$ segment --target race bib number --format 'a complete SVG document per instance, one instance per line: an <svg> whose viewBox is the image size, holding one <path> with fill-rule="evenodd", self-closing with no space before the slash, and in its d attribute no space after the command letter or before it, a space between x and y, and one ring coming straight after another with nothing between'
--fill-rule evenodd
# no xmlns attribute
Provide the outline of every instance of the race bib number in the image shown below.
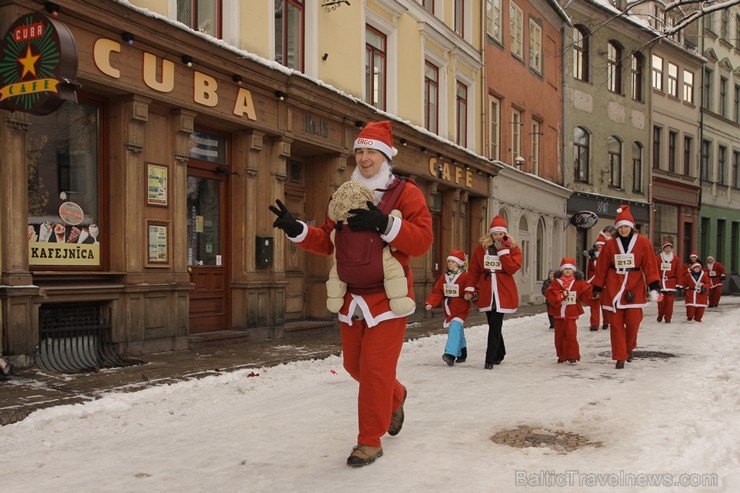
<svg viewBox="0 0 740 493"><path fill-rule="evenodd" d="M614 265L617 270L626 269L630 269L635 267L635 263L634 254L630 253L625 254L614 254Z"/></svg>
<svg viewBox="0 0 740 493"><path fill-rule="evenodd" d="M567 296L564 297L563 302L564 305L575 305L576 303L576 292L574 291L567 291Z"/></svg>
<svg viewBox="0 0 740 493"><path fill-rule="evenodd" d="M498 255L485 255L484 260L484 269L491 271L498 271L502 269L501 263Z"/></svg>
<svg viewBox="0 0 740 493"><path fill-rule="evenodd" d="M661 271L667 271L671 270L671 264L669 263L664 262L662 263L661 264Z"/></svg>
<svg viewBox="0 0 740 493"><path fill-rule="evenodd" d="M457 284L450 284L446 283L443 287L443 292L445 297L458 297L460 296L459 285Z"/></svg>
<svg viewBox="0 0 740 493"><path fill-rule="evenodd" d="M709 276L711 277L715 277L716 275L715 271L711 270L709 272Z"/></svg>

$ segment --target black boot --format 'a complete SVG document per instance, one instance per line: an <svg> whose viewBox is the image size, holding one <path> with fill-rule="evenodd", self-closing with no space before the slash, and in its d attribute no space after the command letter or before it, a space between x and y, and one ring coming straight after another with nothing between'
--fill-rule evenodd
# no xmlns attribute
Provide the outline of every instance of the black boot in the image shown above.
<svg viewBox="0 0 740 493"><path fill-rule="evenodd" d="M453 366L455 362L455 358L453 355L445 353L442 358L449 366Z"/></svg>
<svg viewBox="0 0 740 493"><path fill-rule="evenodd" d="M467 357L467 349L468 348L464 347L462 349L461 347L461 352L460 356L456 358L456 363L462 363L466 361Z"/></svg>

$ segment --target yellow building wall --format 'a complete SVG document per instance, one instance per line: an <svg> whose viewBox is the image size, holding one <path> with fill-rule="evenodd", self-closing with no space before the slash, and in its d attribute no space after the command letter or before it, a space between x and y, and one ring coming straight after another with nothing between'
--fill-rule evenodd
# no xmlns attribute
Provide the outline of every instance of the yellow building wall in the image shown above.
<svg viewBox="0 0 740 493"><path fill-rule="evenodd" d="M398 89L397 100L398 116L420 126L424 126L424 96L423 92L424 70L423 44L416 20L408 15L403 15L398 21Z"/></svg>
<svg viewBox="0 0 740 493"><path fill-rule="evenodd" d="M363 88L365 51L363 42L365 28L362 12L362 2L352 2L349 7L344 5L328 14L322 11L319 16L318 37L318 56L328 55L327 60L319 60L319 79L334 87L357 97L361 97Z"/></svg>

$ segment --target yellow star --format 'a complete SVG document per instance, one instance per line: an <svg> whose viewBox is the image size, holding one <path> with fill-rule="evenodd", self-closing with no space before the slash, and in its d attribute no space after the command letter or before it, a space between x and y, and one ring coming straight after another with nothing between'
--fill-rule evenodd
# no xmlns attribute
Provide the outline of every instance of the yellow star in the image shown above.
<svg viewBox="0 0 740 493"><path fill-rule="evenodd" d="M21 77L22 80L26 75L26 74L30 73L34 76L36 76L35 63L40 57L40 55L33 56L32 54L30 45L28 45L26 55L24 58L19 58L18 60L23 66L23 71Z"/></svg>

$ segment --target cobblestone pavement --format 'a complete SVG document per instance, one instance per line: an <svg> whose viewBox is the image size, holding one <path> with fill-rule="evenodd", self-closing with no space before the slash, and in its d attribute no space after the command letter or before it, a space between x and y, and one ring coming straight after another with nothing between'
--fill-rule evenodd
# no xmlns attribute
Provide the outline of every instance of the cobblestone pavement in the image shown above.
<svg viewBox="0 0 740 493"><path fill-rule="evenodd" d="M268 367L292 361L326 358L331 355L339 355L341 351L338 328L290 330L283 338L249 341L236 344L227 344L188 350L144 355L139 358L143 363L134 366L106 369L96 372L74 373L58 373L37 369L27 369L15 371L8 377L0 377L0 426L20 421L33 411L53 406L80 403L94 400L110 392L133 392L155 385L169 384L180 381L248 368ZM431 316L421 308L409 322L406 335L407 341L445 332L442 327L443 315L439 310L434 310ZM521 306L517 313L506 317L511 318L541 313L544 318L544 304ZM485 314L475 311L467 321L466 327L486 323Z"/></svg>

